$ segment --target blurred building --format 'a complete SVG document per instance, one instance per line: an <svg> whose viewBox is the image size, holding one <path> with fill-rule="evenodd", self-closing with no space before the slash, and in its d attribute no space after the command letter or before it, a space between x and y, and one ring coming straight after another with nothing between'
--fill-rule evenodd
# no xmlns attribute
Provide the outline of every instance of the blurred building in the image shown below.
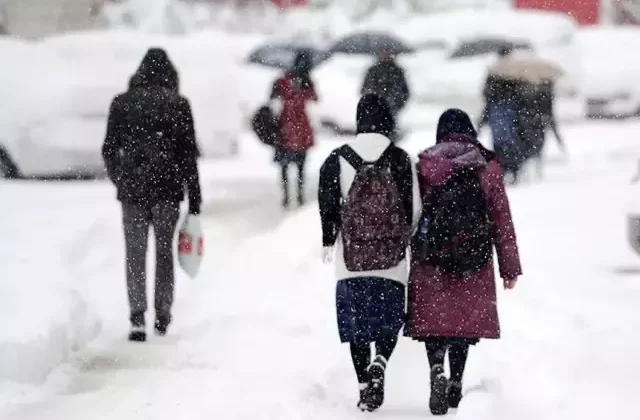
<svg viewBox="0 0 640 420"><path fill-rule="evenodd" d="M101 0L0 0L0 7L2 12L0 21L3 22L4 29L10 34L26 38L38 38L53 33L75 30L87 29L93 26L94 18L101 4Z"/></svg>

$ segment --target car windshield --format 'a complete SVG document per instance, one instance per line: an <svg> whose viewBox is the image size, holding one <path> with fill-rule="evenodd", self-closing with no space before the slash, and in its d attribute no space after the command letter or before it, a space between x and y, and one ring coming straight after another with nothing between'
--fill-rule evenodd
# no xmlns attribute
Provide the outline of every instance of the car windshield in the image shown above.
<svg viewBox="0 0 640 420"><path fill-rule="evenodd" d="M466 58L485 55L498 53L499 50L503 47L509 47L518 50L526 50L530 51L533 49L531 45L523 42L517 43L512 42L499 39L478 39L480 40L466 41L462 42L455 51L451 54L450 58L454 59L457 58Z"/></svg>

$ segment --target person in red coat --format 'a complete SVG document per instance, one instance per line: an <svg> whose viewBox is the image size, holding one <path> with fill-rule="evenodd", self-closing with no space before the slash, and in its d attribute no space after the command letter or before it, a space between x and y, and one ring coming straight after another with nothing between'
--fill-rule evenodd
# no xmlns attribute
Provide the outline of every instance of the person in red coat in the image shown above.
<svg viewBox="0 0 640 420"><path fill-rule="evenodd" d="M431 388L430 409L435 414L443 415L452 407L457 407L462 397L462 381L469 348L483 338L496 339L500 337L493 258L489 258L487 263L475 273L463 275L445 274L440 269L421 262L414 247L408 290L408 316L405 335L425 343L431 368ZM482 146L477 139L477 134L467 114L461 110L453 109L445 112L441 117L438 124L436 145L420 153L418 167L418 176L425 210L429 204L430 195L434 188L449 180L460 168L476 168L490 219L492 243L497 251L500 275L505 289L513 289L522 272L514 228L501 170L495 154ZM446 378L444 374L444 359L448 352L451 378Z"/></svg>
<svg viewBox="0 0 640 420"><path fill-rule="evenodd" d="M302 50L296 57L293 68L287 72L274 83L271 95L271 100L278 99L282 101L282 111L279 117L279 125L282 139L282 143L276 146L275 161L281 165L283 196L283 207L289 207L288 171L290 164L296 164L298 171L298 205L304 205L304 191L305 177L304 170L307 152L314 144L313 130L306 109L307 102L319 100L318 99L310 73L312 66L312 57L308 51Z"/></svg>

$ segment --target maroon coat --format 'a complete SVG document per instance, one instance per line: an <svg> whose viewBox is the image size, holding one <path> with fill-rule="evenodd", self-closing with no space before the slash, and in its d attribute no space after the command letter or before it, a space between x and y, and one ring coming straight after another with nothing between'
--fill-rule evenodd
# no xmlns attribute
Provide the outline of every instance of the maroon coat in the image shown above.
<svg viewBox="0 0 640 420"><path fill-rule="evenodd" d="M444 274L432 266L412 264L409 282L408 301L408 317L404 335L416 338L431 336L474 338L500 338L500 329L497 308L496 287L493 260L482 269L469 277ZM488 205L489 213L493 226L493 240L497 252L501 278L512 279L522 274L514 229L499 163L471 137L460 135L450 135L440 143L422 153L418 164L420 185L423 195L423 201L427 204L432 187L440 185L450 178L458 167L478 167L481 185Z"/></svg>
<svg viewBox="0 0 640 420"><path fill-rule="evenodd" d="M306 103L309 101L317 101L317 96L313 84L305 88L296 86L296 82L295 78L292 74L288 73L276 81L276 96L282 99L283 103L283 108L279 120L279 124L283 140L282 147L287 150L298 151L304 151L313 146L314 142L312 126L306 113Z"/></svg>

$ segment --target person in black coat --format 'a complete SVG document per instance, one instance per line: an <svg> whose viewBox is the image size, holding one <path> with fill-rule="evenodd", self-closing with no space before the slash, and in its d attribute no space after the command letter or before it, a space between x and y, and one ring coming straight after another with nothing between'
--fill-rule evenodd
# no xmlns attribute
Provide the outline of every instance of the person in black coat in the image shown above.
<svg viewBox="0 0 640 420"><path fill-rule="evenodd" d="M383 51L379 56L378 62L368 69L361 90L361 95L372 93L386 100L390 108L393 118L397 119L398 115L406 105L410 98L410 91L404 69L398 65L393 54Z"/></svg>
<svg viewBox="0 0 640 420"><path fill-rule="evenodd" d="M543 160L542 155L547 137L547 131L551 129L562 152L566 154L566 149L562 138L559 132L554 110L555 95L554 94L555 87L553 82L548 79L540 83L533 83L523 84L518 119L524 157L528 160L533 160L536 164L538 177L542 179L543 173Z"/></svg>
<svg viewBox="0 0 640 420"><path fill-rule="evenodd" d="M114 99L111 104L102 154L109 178L117 188L117 198L122 203L124 232L126 245L126 272L132 329L129 337L133 342L146 340L145 313L147 309L146 288L146 258L149 227L153 225L156 242L155 306L156 314L155 329L157 334L164 335L170 322L174 290L174 270L173 239L186 189L189 199L189 213L200 214L201 195L197 161L199 154L196 141L192 112L188 100L179 94L178 73L164 50L153 48L147 52L135 74L130 78L128 90Z"/></svg>

